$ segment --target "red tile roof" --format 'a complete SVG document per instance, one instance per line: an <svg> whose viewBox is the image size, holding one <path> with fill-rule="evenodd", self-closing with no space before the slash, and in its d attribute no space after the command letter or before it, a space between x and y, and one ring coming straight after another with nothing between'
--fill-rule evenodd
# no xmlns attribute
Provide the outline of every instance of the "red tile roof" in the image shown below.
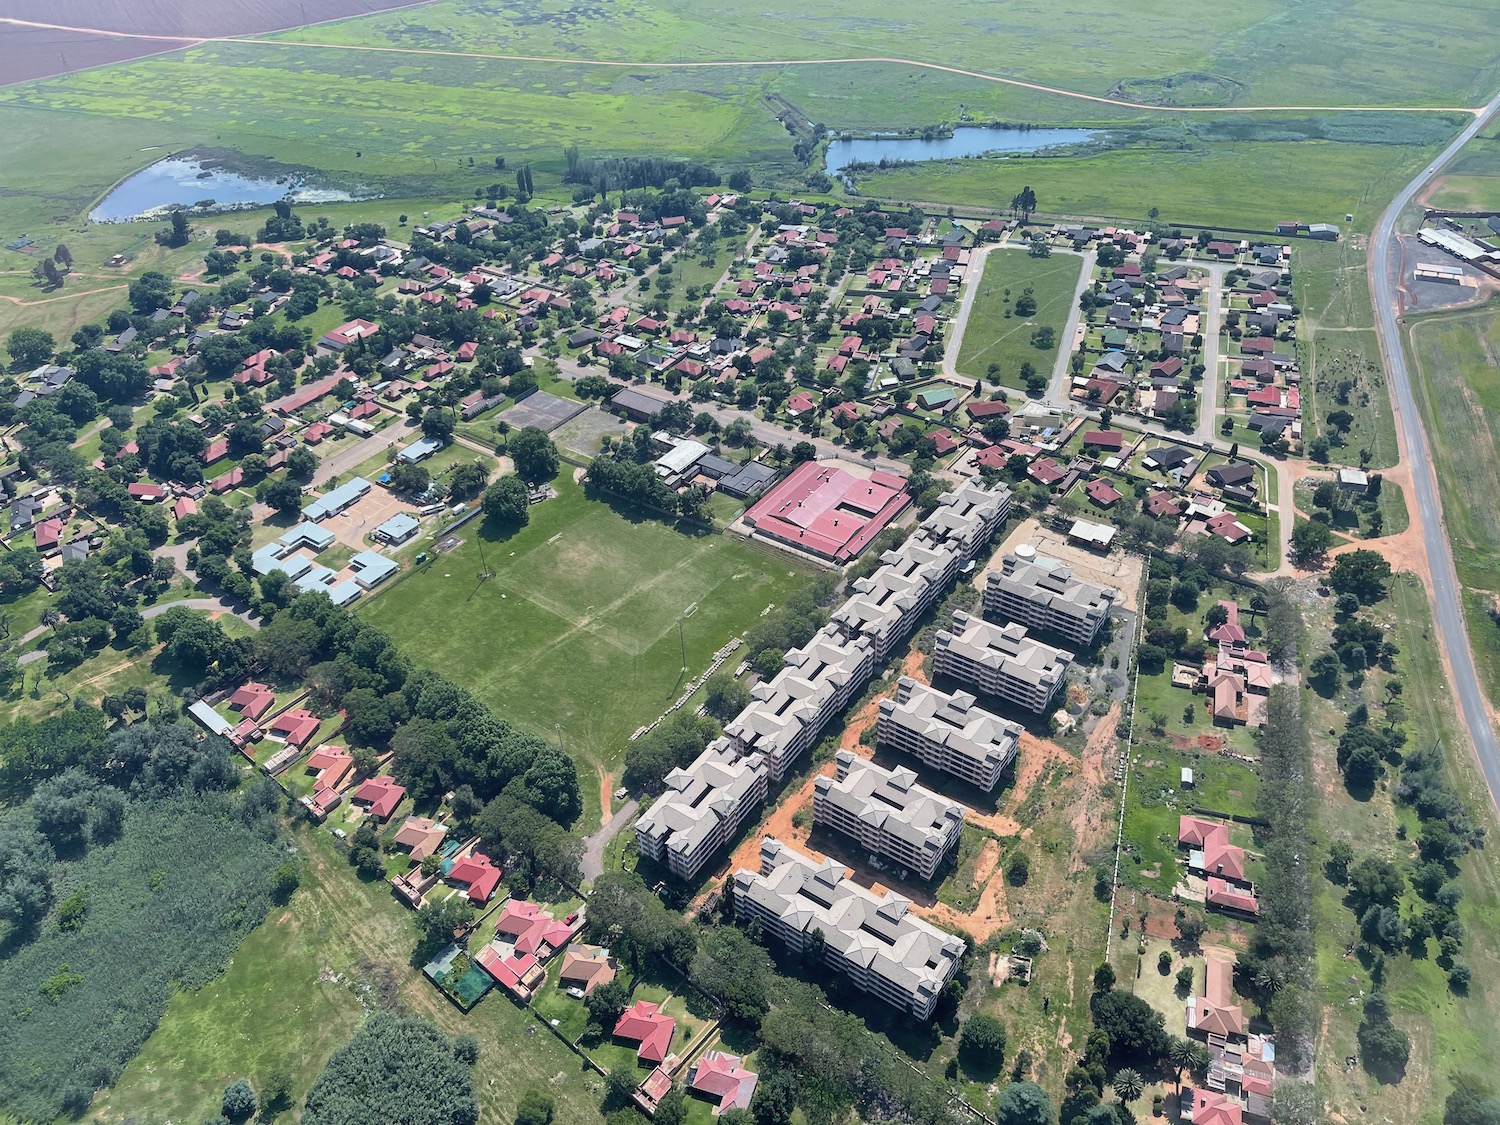
<svg viewBox="0 0 1500 1125"><path fill-rule="evenodd" d="M301 747L315 733L321 724L321 720L317 716L302 708L293 708L276 717L270 725L270 731L283 734L287 744Z"/></svg>
<svg viewBox="0 0 1500 1125"><path fill-rule="evenodd" d="M522 900L508 900L496 922L495 931L512 940L519 951L546 956L568 942L573 932L571 927L555 919L552 915L535 904Z"/></svg>
<svg viewBox="0 0 1500 1125"><path fill-rule="evenodd" d="M758 1081L758 1075L743 1068L740 1057L717 1051L708 1051L699 1061L690 1075L688 1084L690 1089L707 1094L720 1102L716 1112L737 1108L747 1108Z"/></svg>
<svg viewBox="0 0 1500 1125"><path fill-rule="evenodd" d="M675 1030L675 1020L660 1014L656 1004L639 999L622 1014L614 1029L614 1035L620 1038L639 1042L638 1060L642 1062L659 1063L665 1059Z"/></svg>
<svg viewBox="0 0 1500 1125"><path fill-rule="evenodd" d="M275 693L265 685L252 681L240 687L230 697L228 703L230 709L237 711L247 718L254 720L259 719L275 702Z"/></svg>
<svg viewBox="0 0 1500 1125"><path fill-rule="evenodd" d="M483 905L493 893L503 872L483 853L473 853L454 864L446 876L448 882L466 885L467 898L476 903Z"/></svg>
<svg viewBox="0 0 1500 1125"><path fill-rule="evenodd" d="M364 782L356 789L351 798L353 802L367 805L370 814L382 820L387 818L393 813L405 794L404 788L396 784L392 775L380 775Z"/></svg>
<svg viewBox="0 0 1500 1125"><path fill-rule="evenodd" d="M477 954L475 960L501 985L510 989L515 989L522 984L526 977L540 967L535 958L525 954L513 953L503 958L493 946L487 946Z"/></svg>
<svg viewBox="0 0 1500 1125"><path fill-rule="evenodd" d="M1234 910L1254 915L1258 913L1258 902L1253 892L1234 886L1218 876L1209 876L1206 882L1206 891L1205 900L1207 904Z"/></svg>

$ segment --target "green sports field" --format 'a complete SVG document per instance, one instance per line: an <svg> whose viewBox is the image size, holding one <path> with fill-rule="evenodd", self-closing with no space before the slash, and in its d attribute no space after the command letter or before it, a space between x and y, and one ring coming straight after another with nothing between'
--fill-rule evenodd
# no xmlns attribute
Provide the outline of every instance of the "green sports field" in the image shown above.
<svg viewBox="0 0 1500 1125"><path fill-rule="evenodd" d="M717 649L752 624L769 604L783 602L808 573L782 555L711 534L689 535L649 518L625 518L605 503L587 498L566 474L556 482L561 495L532 509L531 524L509 538L489 537L477 521L460 531L465 541L368 603L364 616L390 633L407 653L477 693L505 719L550 738L560 734L570 754L610 770L621 760L630 733L659 716L682 691L682 653L685 646L690 677L702 674ZM481 540L493 578L479 581ZM584 788L591 805L597 788L586 782Z"/></svg>

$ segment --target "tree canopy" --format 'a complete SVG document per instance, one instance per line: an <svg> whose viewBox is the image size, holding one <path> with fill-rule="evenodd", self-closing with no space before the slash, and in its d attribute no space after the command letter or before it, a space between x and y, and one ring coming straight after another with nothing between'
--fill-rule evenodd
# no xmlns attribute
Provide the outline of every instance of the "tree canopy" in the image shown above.
<svg viewBox="0 0 1500 1125"><path fill-rule="evenodd" d="M454 1043L428 1022L381 1013L370 1018L347 1045L336 1050L308 1094L302 1120L305 1125L366 1125L373 1121L398 1121L408 1125L473 1125L478 1119L478 1105L473 1091L472 1067L459 1059Z"/></svg>

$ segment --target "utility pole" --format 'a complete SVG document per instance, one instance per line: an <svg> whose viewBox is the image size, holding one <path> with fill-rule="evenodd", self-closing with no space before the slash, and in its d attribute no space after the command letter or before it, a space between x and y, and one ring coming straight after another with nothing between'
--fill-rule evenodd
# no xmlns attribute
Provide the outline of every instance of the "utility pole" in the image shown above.
<svg viewBox="0 0 1500 1125"><path fill-rule="evenodd" d="M679 614L676 619L676 623L678 627L682 661L681 670L685 674L687 670L685 647L685 639L683 629L683 617Z"/></svg>

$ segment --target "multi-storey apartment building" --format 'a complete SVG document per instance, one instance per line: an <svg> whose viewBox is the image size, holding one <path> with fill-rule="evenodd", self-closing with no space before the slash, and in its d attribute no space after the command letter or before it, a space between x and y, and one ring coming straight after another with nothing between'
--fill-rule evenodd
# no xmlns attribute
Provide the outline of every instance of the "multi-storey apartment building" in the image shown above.
<svg viewBox="0 0 1500 1125"><path fill-rule="evenodd" d="M977 706L974 696L963 692L948 694L906 677L900 679L895 697L881 701L877 731L879 745L909 753L927 765L953 775L986 791L992 791L1017 754L1022 727Z"/></svg>
<svg viewBox="0 0 1500 1125"><path fill-rule="evenodd" d="M836 754L836 775L815 778L814 816L817 824L852 837L863 849L892 861L901 870L929 881L958 843L964 812L963 807L918 784L915 772L907 768L887 770L845 749Z"/></svg>
<svg viewBox="0 0 1500 1125"><path fill-rule="evenodd" d="M762 842L759 873L741 869L732 877L733 909L737 920L756 919L765 933L801 953L814 931L821 932L824 962L849 978L861 989L918 1018L930 1019L943 988L956 972L966 944L909 913L910 902L891 892L878 897L845 876L845 867L831 860L816 862L770 836Z"/></svg>
<svg viewBox="0 0 1500 1125"><path fill-rule="evenodd" d="M1037 713L1044 712L1064 683L1073 654L1029 638L1025 627L1016 623L1000 626L955 610L951 628L937 633L934 671L977 686L981 690Z"/></svg>
<svg viewBox="0 0 1500 1125"><path fill-rule="evenodd" d="M715 740L686 769L675 769L666 776L667 791L636 824L639 853L665 865L677 877L691 881L718 849L731 840L745 819L761 806L767 794L769 770L765 757L761 753L739 751L726 737Z"/></svg>
<svg viewBox="0 0 1500 1125"><path fill-rule="evenodd" d="M876 664L875 645L866 637L847 638L831 625L820 631L805 647L787 652L783 670L772 679L755 686L751 702L724 730L737 749L765 754L772 780L780 780L793 761L817 738L826 724L868 680Z"/></svg>
<svg viewBox="0 0 1500 1125"><path fill-rule="evenodd" d="M1058 560L1037 555L1031 547L1022 547L1002 560L1001 569L989 572L983 604L986 615L1019 622L1029 627L1053 632L1080 646L1091 644L1110 612L1119 591L1076 578L1069 567Z"/></svg>

